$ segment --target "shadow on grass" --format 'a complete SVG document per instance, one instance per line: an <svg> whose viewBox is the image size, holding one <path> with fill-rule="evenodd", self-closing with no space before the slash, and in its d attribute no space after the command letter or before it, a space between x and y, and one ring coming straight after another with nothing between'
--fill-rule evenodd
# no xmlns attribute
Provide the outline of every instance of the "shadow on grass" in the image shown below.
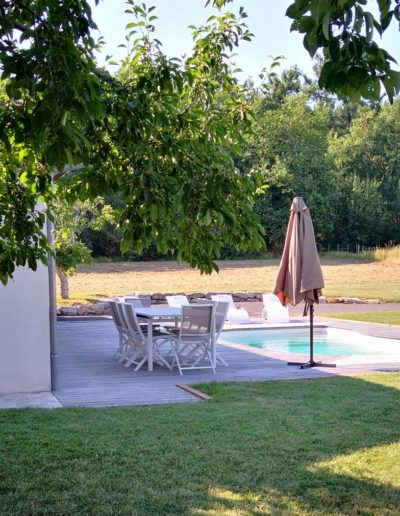
<svg viewBox="0 0 400 516"><path fill-rule="evenodd" d="M97 514L275 514L279 513L348 514L398 514L400 509L398 466L400 455L399 399L400 374L389 374L352 378L341 377L291 382L205 384L197 387L213 396L212 402L184 405L115 409L65 409L53 411L3 411L0 415L1 450L0 477L0 513L51 513L62 514L80 513Z"/></svg>

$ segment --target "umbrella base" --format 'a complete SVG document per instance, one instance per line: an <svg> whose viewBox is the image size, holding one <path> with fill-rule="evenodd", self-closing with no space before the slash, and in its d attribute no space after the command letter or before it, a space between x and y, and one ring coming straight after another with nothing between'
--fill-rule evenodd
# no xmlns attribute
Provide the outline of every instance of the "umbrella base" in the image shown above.
<svg viewBox="0 0 400 516"><path fill-rule="evenodd" d="M335 368L337 364L328 364L320 362L316 362L312 360L305 363L301 362L288 362L287 365L299 365L301 369L304 369L314 367L328 367Z"/></svg>

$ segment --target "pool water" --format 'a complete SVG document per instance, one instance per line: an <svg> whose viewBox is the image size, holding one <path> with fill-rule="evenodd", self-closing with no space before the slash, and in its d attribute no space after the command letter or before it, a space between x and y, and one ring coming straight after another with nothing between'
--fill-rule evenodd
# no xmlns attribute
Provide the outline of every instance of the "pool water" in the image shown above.
<svg viewBox="0 0 400 516"><path fill-rule="evenodd" d="M336 355L347 356L354 355L387 354L400 353L400 340L388 339L367 336L353 331L330 328L314 328L314 353L318 355ZM226 341L274 351L303 354L309 354L310 348L310 341L309 328L303 328L291 329L283 328L281 329L269 329L224 331L221 337Z"/></svg>

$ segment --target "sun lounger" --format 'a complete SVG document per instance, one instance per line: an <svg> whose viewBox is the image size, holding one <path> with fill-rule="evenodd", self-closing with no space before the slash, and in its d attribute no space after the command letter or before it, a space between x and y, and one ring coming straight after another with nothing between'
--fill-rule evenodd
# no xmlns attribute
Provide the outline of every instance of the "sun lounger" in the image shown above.
<svg viewBox="0 0 400 516"><path fill-rule="evenodd" d="M237 308L234 303L232 295L228 294L217 294L211 296L212 300L217 301L228 303L228 308L227 317L229 324L242 324L251 323L250 317L247 311L243 308Z"/></svg>
<svg viewBox="0 0 400 516"><path fill-rule="evenodd" d="M285 323L290 322L288 307L282 305L278 297L272 293L267 294L263 294L263 315L266 320L271 323Z"/></svg>

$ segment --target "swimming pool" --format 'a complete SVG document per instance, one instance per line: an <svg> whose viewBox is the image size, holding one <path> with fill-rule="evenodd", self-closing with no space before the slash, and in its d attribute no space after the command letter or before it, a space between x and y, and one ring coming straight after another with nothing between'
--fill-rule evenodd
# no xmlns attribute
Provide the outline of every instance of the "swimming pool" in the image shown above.
<svg viewBox="0 0 400 516"><path fill-rule="evenodd" d="M389 355L400 353L400 340L389 339L367 336L357 332L332 328L314 328L314 353L318 355L338 355L342 356L380 354ZM283 328L275 329L226 330L221 336L224 341L241 344L253 347L283 352L303 354L309 354L309 328L300 328L292 329Z"/></svg>

